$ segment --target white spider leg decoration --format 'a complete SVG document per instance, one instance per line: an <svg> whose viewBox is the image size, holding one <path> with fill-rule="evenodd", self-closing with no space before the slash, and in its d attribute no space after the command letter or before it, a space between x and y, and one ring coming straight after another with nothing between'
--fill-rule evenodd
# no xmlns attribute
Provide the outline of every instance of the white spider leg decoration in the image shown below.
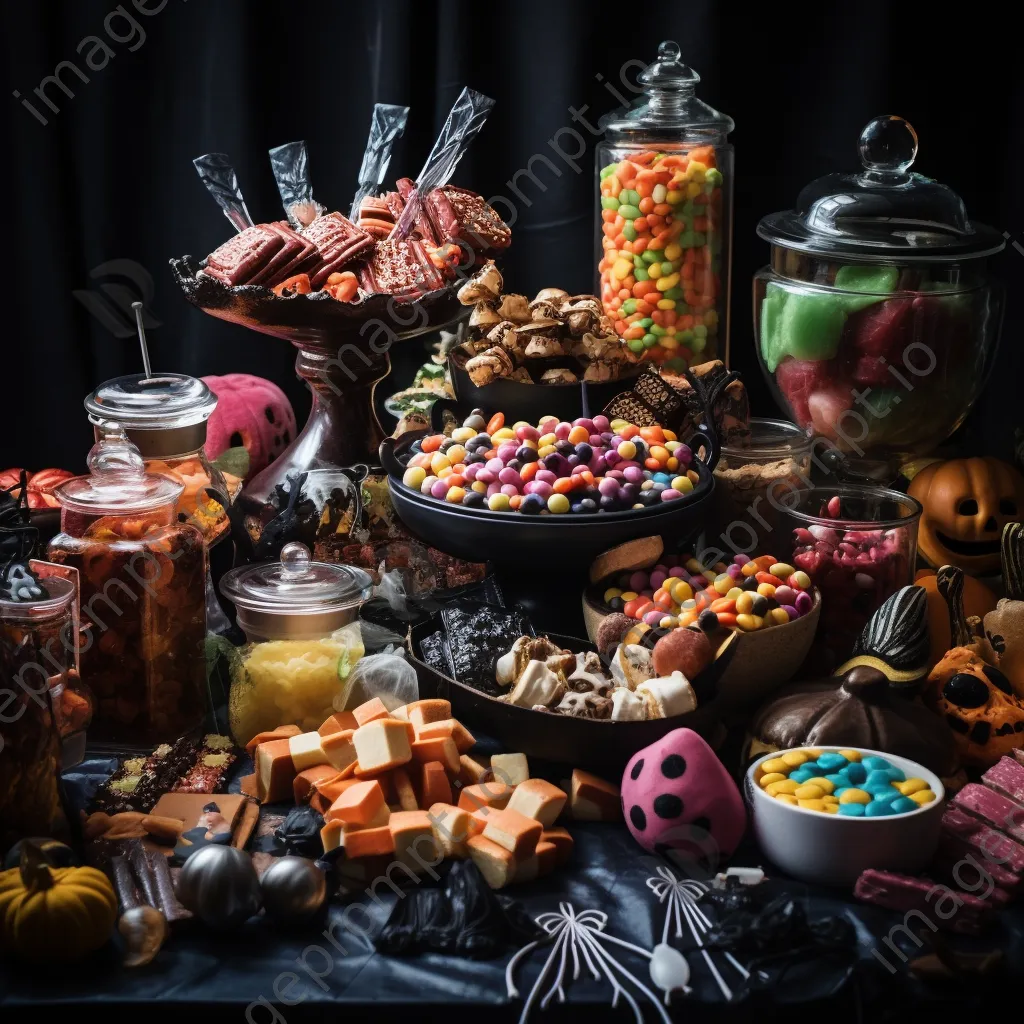
<svg viewBox="0 0 1024 1024"><path fill-rule="evenodd" d="M695 900L709 889L706 884L694 879L678 879L671 870L660 865L657 869L657 877L648 878L646 884L662 903L667 903L666 914L662 940L666 945L672 921L675 921L675 937L682 937L682 919L684 918L697 945L724 997L728 1001L733 1000L733 992L720 973L703 941L703 934L710 930L711 922ZM745 980L750 977L749 972L727 951L723 955Z"/></svg>
<svg viewBox="0 0 1024 1024"><path fill-rule="evenodd" d="M595 980L606 979L613 989L612 1007L617 1007L621 995L633 1011L637 1024L643 1024L643 1015L637 1000L616 975L617 971L654 1004L665 1024L671 1024L671 1020L655 995L637 978L615 959L602 943L609 942L650 959L652 954L638 946L605 933L608 915L596 910L587 910L577 913L571 903L561 902L558 912L545 913L534 919L547 935L526 945L513 956L506 969L506 987L509 998L519 998L520 994L514 980L514 973L518 963L539 946L550 942L552 946L539 975L528 995L520 1017L520 1024L525 1023L557 958L559 965L550 987L540 1002L541 1010L546 1009L556 995L559 1002L566 1002L565 983L570 951L573 959L572 980L578 979L581 973L581 961L586 964Z"/></svg>

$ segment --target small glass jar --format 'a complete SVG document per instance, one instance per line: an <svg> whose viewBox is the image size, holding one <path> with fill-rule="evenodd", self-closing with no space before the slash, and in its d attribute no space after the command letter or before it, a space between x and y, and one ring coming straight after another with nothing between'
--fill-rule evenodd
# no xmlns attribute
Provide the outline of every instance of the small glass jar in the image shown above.
<svg viewBox="0 0 1024 1024"><path fill-rule="evenodd" d="M779 506L783 491L787 494L811 488L811 439L795 424L781 420L750 418L749 436L745 444L723 445L714 473L715 482L714 497L717 528L757 554L774 552L778 546Z"/></svg>
<svg viewBox="0 0 1024 1024"><path fill-rule="evenodd" d="M0 689L0 855L21 838L43 835L66 840L69 830L61 796L62 740L88 726L91 709L87 694L76 685L73 663L76 639L73 628L74 584L68 579L52 578L37 583L38 596L26 600L0 599L0 675L5 689Z"/></svg>
<svg viewBox="0 0 1024 1024"><path fill-rule="evenodd" d="M206 550L200 530L176 517L183 484L168 477L147 473L139 450L128 441L119 423L104 423L88 459L90 475L70 479L55 490L61 505L61 531L48 545L49 560L76 568L79 572L82 626L85 636L79 653L82 676L96 697L96 713L89 739L113 744L147 746L170 742L203 720L205 712L205 604Z"/></svg>
<svg viewBox="0 0 1024 1024"><path fill-rule="evenodd" d="M876 479L893 479L902 461L931 452L961 425L981 390L996 350L1003 312L1002 288L986 274L986 258L1004 249L1005 239L996 229L969 220L963 201L950 188L910 171L917 153L917 134L902 117L882 117L867 124L860 137L861 173L828 175L811 183L799 194L795 209L763 217L757 233L771 245L771 261L754 278L755 339L762 368L779 404L798 425L829 439L842 451L861 460L860 469Z"/></svg>
<svg viewBox="0 0 1024 1024"><path fill-rule="evenodd" d="M733 147L725 138L735 125L732 119L699 100L694 93L700 76L680 61L679 45L668 40L659 46L658 59L637 76L647 95L646 102L604 125L605 137L596 148L598 204L597 223L599 295L616 331L633 351L675 370L717 358L728 360L728 343L733 181Z"/></svg>
<svg viewBox="0 0 1024 1024"><path fill-rule="evenodd" d="M780 511L781 537L779 557L808 574L823 596L816 646L819 655L813 668L828 671L849 657L855 641L876 609L897 590L913 583L921 505L914 498L897 491L865 485L845 484L838 487L817 487L794 494Z"/></svg>
<svg viewBox="0 0 1024 1024"><path fill-rule="evenodd" d="M122 425L129 440L137 447L146 463L147 471L172 477L182 483L182 492L177 504L177 512L200 530L209 546L221 539L229 529L227 512L220 498L229 496L222 473L208 461L204 450L207 422L217 405L217 398L203 381L185 374L166 373L149 376L142 374L124 376L105 382L85 399L85 406L98 438L101 423L114 420Z"/></svg>
<svg viewBox="0 0 1024 1024"><path fill-rule="evenodd" d="M359 608L371 595L372 579L367 572L351 566L311 561L309 549L299 542L289 542L282 548L280 561L237 568L227 573L221 583L221 595L235 605L238 623L248 639L233 666L230 699L230 727L236 742L243 746L256 734L283 724L294 724L306 731L315 730L337 707L343 707L352 668L363 652L358 621Z"/></svg>

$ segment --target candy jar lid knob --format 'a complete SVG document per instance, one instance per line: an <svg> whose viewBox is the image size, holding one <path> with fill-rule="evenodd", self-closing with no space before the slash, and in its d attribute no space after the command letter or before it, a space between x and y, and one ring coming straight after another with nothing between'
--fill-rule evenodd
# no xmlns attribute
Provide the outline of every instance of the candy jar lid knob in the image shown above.
<svg viewBox="0 0 1024 1024"><path fill-rule="evenodd" d="M137 447L129 441L121 424L117 422L108 420L99 424L97 430L99 437L87 456L87 464L92 475L98 478L98 482L109 480L118 484L126 478L142 478L145 474L145 463Z"/></svg>
<svg viewBox="0 0 1024 1024"><path fill-rule="evenodd" d="M284 545L280 552L281 572L282 578L289 581L300 579L308 576L311 559L310 551L306 545L300 542L294 541Z"/></svg>
<svg viewBox="0 0 1024 1024"><path fill-rule="evenodd" d="M859 138L859 153L866 177L876 180L896 183L910 181L909 170L915 160L918 149L918 137L911 124L899 116L891 115L873 119L865 126Z"/></svg>

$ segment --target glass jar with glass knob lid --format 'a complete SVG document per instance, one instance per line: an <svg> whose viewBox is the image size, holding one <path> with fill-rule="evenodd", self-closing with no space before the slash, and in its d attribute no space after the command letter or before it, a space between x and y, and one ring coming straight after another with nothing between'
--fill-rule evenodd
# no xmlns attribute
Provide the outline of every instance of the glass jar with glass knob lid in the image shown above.
<svg viewBox="0 0 1024 1024"><path fill-rule="evenodd" d="M634 354L677 370L715 358L727 360L733 187L733 147L726 139L735 122L694 95L700 76L680 60L680 46L668 40L660 45L657 59L638 76L647 100L621 117L604 123L605 136L597 148L599 295L616 331Z"/></svg>

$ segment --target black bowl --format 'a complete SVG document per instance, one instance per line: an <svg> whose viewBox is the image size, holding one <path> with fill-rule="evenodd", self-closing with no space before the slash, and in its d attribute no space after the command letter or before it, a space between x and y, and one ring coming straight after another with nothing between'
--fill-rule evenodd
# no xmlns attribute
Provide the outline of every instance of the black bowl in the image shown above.
<svg viewBox="0 0 1024 1024"><path fill-rule="evenodd" d="M410 635L412 661L418 676L421 698L433 696L451 701L453 717L498 740L507 751L521 752L530 757L594 771L614 779L637 751L657 741L675 729L690 728L712 743L721 733L722 703L714 696L702 701L694 712L670 718L638 722L619 722L578 718L511 705L448 677L427 665L420 658L419 642L439 628L437 618L433 619L412 628ZM705 693L716 690L716 679L728 665L731 643L695 683ZM596 649L589 642L573 637L544 632L554 643L574 652Z"/></svg>
<svg viewBox="0 0 1024 1024"><path fill-rule="evenodd" d="M695 456L691 467L701 476L693 491L684 498L643 509L577 514L527 516L517 512L497 512L468 508L423 495L403 483L404 459L412 444L430 431L409 431L398 439L386 438L380 447L380 460L389 477L389 491L399 517L410 530L431 545L451 555L472 561L488 560L498 567L521 568L525 562L537 567L539 582L551 567L583 567L590 564L597 555L629 540L659 534L684 543L703 528L713 506L710 500L715 484L712 470L717 459L717 446L704 434L696 434L687 442L695 452L703 445L710 458L706 463Z"/></svg>
<svg viewBox="0 0 1024 1024"><path fill-rule="evenodd" d="M509 421L522 420L534 423L550 414L566 422L598 413L620 394L631 389L633 381L643 369L638 365L630 375L609 382L584 382L580 365L570 358L557 358L536 361L534 373L535 383L530 384L501 378L483 387L475 386L459 357L449 356L448 363L453 389L460 407L479 408L489 415L502 411ZM578 384L537 384L541 373L550 368L570 368L582 379Z"/></svg>

